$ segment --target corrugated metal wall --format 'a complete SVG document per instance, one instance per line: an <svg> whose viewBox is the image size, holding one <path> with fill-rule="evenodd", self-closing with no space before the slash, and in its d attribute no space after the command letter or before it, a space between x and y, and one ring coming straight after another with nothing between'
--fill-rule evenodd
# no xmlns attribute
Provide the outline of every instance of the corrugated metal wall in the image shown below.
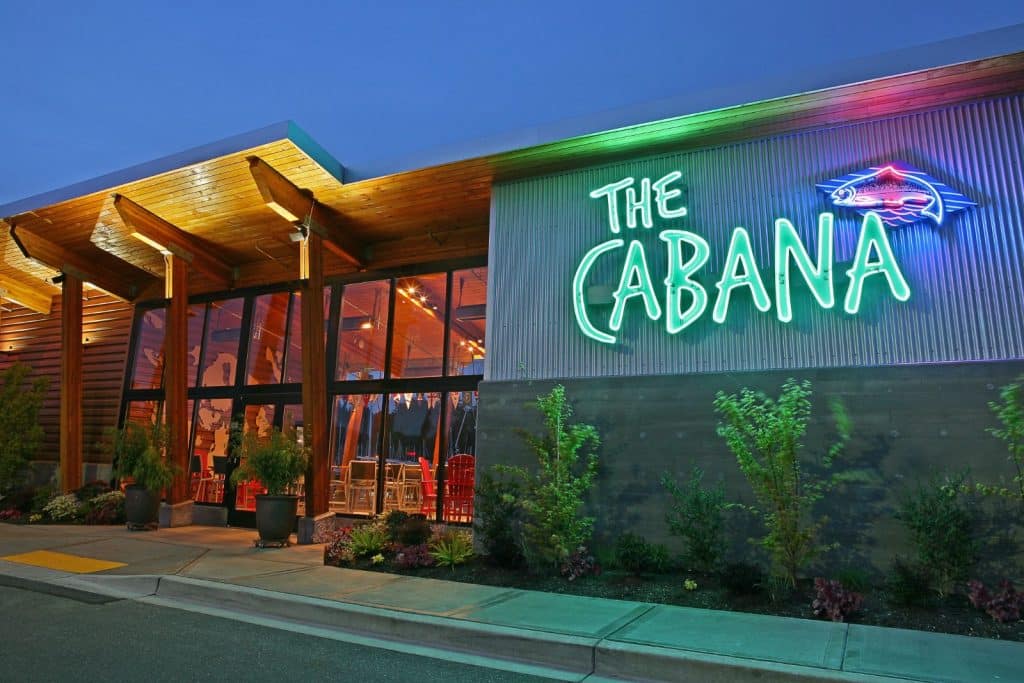
<svg viewBox="0 0 1024 683"><path fill-rule="evenodd" d="M913 115L645 159L496 185L492 201L488 319L488 379L496 380L904 364L1024 358L1024 97L1017 96ZM666 333L663 320L648 321L637 298L630 301L618 345L608 346L585 338L574 322L571 294L573 273L586 250L610 238L604 200L589 199L589 191L626 176L657 178L674 169L682 171L688 217L668 222L656 216L654 230L624 230L619 236L644 242L656 289L663 292L667 248L656 236L663 228L681 228L701 234L711 244L711 257L700 278L711 298L702 320L675 336ZM980 205L947 219L940 228L924 222L890 232L893 250L913 293L906 304L892 299L882 277L869 278L859 316L842 313L842 301L862 219L850 210L834 209L814 183L891 160L904 160L963 192ZM820 310L796 275L793 322L785 324L776 321L772 269L775 218L790 218L813 255L819 212L831 210L836 214L834 279L837 303L833 310ZM730 234L736 225L748 228L773 307L767 314L756 311L745 288L734 293L726 323L718 326L710 318ZM620 277L625 248L600 260L591 273L590 284L616 286ZM595 324L606 330L610 307L593 308Z"/></svg>

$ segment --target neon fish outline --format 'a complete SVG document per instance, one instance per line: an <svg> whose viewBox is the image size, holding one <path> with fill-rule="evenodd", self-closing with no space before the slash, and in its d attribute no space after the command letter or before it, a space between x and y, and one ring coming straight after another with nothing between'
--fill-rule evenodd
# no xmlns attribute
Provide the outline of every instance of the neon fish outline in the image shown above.
<svg viewBox="0 0 1024 683"><path fill-rule="evenodd" d="M836 206L853 209L862 215L869 211L877 212L887 226L896 227L918 222L924 218L930 218L937 226L941 226L946 216L976 204L961 193L922 172L902 163L890 162L818 184L818 188L829 195L829 199ZM893 185L887 189L884 185L887 180Z"/></svg>

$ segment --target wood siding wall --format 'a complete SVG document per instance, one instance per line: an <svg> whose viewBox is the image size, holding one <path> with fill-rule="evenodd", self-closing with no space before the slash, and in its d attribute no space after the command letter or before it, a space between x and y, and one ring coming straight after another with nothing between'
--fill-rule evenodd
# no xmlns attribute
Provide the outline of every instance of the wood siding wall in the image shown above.
<svg viewBox="0 0 1024 683"><path fill-rule="evenodd" d="M85 345L82 371L84 388L83 409L83 462L88 463L108 462L98 445L104 429L116 424L124 376L133 309L132 305L95 290L87 290L83 304L83 337L89 340ZM45 432L43 444L35 459L56 463L59 459L60 334L61 318L60 296L56 296L50 316L43 315L6 301L0 313L0 372L18 360L32 366L32 375L49 377L50 384L41 414L41 423Z"/></svg>

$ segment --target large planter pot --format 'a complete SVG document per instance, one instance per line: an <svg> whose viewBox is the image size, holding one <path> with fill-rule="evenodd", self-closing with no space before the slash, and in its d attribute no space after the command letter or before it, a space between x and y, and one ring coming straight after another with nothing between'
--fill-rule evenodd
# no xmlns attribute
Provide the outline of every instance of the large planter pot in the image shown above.
<svg viewBox="0 0 1024 683"><path fill-rule="evenodd" d="M271 495L256 495L256 523L259 536L260 544L277 544L288 545L290 541L290 536L295 526L297 513L298 497L293 495Z"/></svg>
<svg viewBox="0 0 1024 683"><path fill-rule="evenodd" d="M160 497L159 493L153 492L138 484L131 484L126 487L125 494L125 512L128 529L155 529L158 525Z"/></svg>

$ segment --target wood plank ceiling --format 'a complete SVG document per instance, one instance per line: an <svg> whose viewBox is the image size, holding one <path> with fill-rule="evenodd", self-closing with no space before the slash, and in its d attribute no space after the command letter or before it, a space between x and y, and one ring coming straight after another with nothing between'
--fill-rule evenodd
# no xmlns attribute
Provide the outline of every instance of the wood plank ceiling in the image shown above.
<svg viewBox="0 0 1024 683"><path fill-rule="evenodd" d="M296 228L268 205L253 177L251 157L260 159L318 204L314 220L331 223L327 232L343 233L345 247L325 253L326 275L391 268L408 264L486 255L491 188L494 181L565 170L634 156L707 146L900 114L1024 91L1024 56L1023 52L645 124L343 185L288 137L8 217L5 223L76 253L122 282L140 285L139 298L159 297L164 265L161 253L135 238L114 205L114 194L121 195L189 235L190 240L233 269L235 287L297 279L299 247L289 238ZM0 279L26 280L53 294L54 268L25 258L7 229L0 236ZM222 290L224 283L195 271L190 282L190 293ZM359 254L345 258L355 244Z"/></svg>

